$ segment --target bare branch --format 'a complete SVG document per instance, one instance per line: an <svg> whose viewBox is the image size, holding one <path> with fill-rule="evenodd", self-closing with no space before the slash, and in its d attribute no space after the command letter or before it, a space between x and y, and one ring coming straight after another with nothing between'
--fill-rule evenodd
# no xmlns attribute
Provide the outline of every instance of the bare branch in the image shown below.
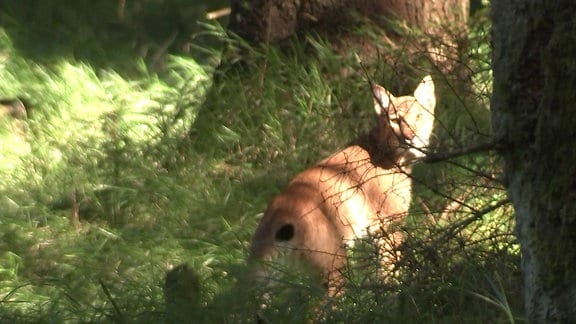
<svg viewBox="0 0 576 324"><path fill-rule="evenodd" d="M450 238L456 233L460 231L468 226L472 223L480 219L485 215L495 210L508 204L511 201L507 198L501 200L494 204L488 206L480 210L474 211L471 216L461 221L454 224L448 228L440 238L435 240L437 242L441 242L446 241Z"/></svg>
<svg viewBox="0 0 576 324"><path fill-rule="evenodd" d="M458 157L481 152L485 151L496 150L499 146L492 140L489 141L475 144L455 150L448 152L428 153L426 157L422 158L421 161L427 163L435 163L444 161Z"/></svg>

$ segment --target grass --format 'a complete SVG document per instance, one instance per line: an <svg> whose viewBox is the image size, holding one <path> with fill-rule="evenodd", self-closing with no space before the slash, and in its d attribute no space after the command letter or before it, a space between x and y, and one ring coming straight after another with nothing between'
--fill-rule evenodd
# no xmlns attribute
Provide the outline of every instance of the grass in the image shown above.
<svg viewBox="0 0 576 324"><path fill-rule="evenodd" d="M294 174L342 146L372 124L371 100L363 73L340 74L340 66L360 68L353 55L344 58L333 52L322 38L310 36L285 48L251 46L226 35L217 25L206 25L200 34L213 40L194 55L171 50L155 61L138 46L128 46L125 38L97 37L93 29L97 19L64 36L77 40L90 34L88 50L79 48L76 42L49 43L45 57L38 57L38 47L43 45L32 32L51 22L37 11L38 24L27 26L13 19L0 29L0 92L4 98L24 98L29 112L25 121L1 116L0 149L0 322L175 322L192 318L200 322L252 322L257 309L256 300L246 297L246 256L250 238L267 203ZM420 179L411 222L406 225L407 240L398 283L383 283L374 275L376 267L370 243L359 244L352 256L349 286L336 311L326 305L326 322L512 322L520 312L518 285L518 251L511 235L510 210L499 208L484 215L479 212L503 199L498 182L484 180L480 173L498 173L498 161L488 154L478 154L435 166L420 165L415 176ZM487 126L488 72L481 60L488 55L483 32L484 24L474 30L480 43L475 47L475 95L464 107L459 96L443 96L437 147L460 145L465 138L484 138ZM271 322L300 322L315 315L314 305L322 304L322 291L300 276L290 276L280 288L283 298L261 315ZM176 282L195 295L194 308L186 304L175 312L165 307L163 287L167 270L183 263L190 265L183 277L199 279L197 288L186 278ZM221 51L211 45L225 43L227 59L243 63L215 70ZM379 81L392 82L391 66L370 66ZM468 207L445 211L450 200L445 197L461 197ZM24 9L15 1L3 15L18 18ZM155 49L160 41L139 39L136 34L120 34ZM65 10L57 12L66 24L81 24ZM134 8L127 12L137 22L142 13ZM413 74L401 82L416 82L423 76ZM95 12L105 15L112 9L102 5ZM466 227L453 227L476 216ZM107 49L117 42L116 52Z"/></svg>

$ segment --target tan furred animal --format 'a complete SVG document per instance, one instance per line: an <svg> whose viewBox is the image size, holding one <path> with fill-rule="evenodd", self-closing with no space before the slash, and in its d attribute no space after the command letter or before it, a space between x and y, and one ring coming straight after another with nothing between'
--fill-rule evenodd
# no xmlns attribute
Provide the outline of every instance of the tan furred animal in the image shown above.
<svg viewBox="0 0 576 324"><path fill-rule="evenodd" d="M427 148L434 121L435 96L434 84L430 76L426 76L420 83L412 96L395 97L385 89L377 85L373 87L374 106L378 124L367 134L352 142L349 146L325 159L296 176L289 184L286 189L271 201L252 239L249 261L275 261L281 256L305 261L320 271L331 295L336 295L343 282L341 273L347 263L345 247L356 239L378 231L386 233L379 244L382 261L390 263L397 255L393 248L401 242L402 236L400 232L387 231L391 223L402 221L408 211L411 199L412 182L410 162L425 155L423 150ZM268 271L260 268L258 276L268 277Z"/></svg>

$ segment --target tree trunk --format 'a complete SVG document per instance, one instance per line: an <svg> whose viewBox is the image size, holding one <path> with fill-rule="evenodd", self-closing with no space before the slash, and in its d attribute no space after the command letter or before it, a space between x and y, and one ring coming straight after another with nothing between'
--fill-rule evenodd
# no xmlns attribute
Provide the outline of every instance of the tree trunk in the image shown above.
<svg viewBox="0 0 576 324"><path fill-rule="evenodd" d="M531 323L576 323L576 150L573 145L576 134L576 19L576 2L569 0L501 0L492 2L494 91L492 101L494 137L502 143L500 152L505 160L505 179L510 198L515 208L517 236L521 246L526 310Z"/></svg>
<svg viewBox="0 0 576 324"><path fill-rule="evenodd" d="M352 35L350 28L358 28L358 16L367 18L373 22L380 23L385 18L395 18L406 23L409 27L418 29L429 35L433 35L426 49L430 54L430 58L446 72L453 70L463 43L460 41L466 37L466 25L469 14L469 0L345 0L231 0L232 10L228 29L251 42L277 42L288 38L293 35L310 30L326 35L334 35L338 40L347 39ZM363 40L351 40L355 44L366 44ZM351 47L347 44L340 44L347 52ZM388 37L395 37L389 33ZM370 45L375 48L377 44Z"/></svg>
<svg viewBox="0 0 576 324"><path fill-rule="evenodd" d="M254 42L272 42L285 39L296 33L311 29L326 28L327 30L344 27L349 24L354 22L353 15L359 13L363 16L375 19L386 17L394 17L407 22L409 26L418 28L425 32L436 33L438 25L457 25L462 26L466 24L469 10L469 0L418 0L414 1L402 0L286 0L231 0L231 15L229 29L247 40Z"/></svg>

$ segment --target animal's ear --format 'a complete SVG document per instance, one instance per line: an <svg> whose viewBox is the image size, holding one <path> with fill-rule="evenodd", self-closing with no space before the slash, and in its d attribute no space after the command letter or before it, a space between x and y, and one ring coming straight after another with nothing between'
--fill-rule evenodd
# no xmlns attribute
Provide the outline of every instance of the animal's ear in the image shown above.
<svg viewBox="0 0 576 324"><path fill-rule="evenodd" d="M414 96L417 101L431 113L434 109L436 102L435 92L435 88L434 83L430 75L426 75L421 81L414 93Z"/></svg>
<svg viewBox="0 0 576 324"><path fill-rule="evenodd" d="M390 104L392 96L391 93L384 88L380 86L375 84L372 89L373 90L374 106L375 111L377 115L387 114Z"/></svg>

